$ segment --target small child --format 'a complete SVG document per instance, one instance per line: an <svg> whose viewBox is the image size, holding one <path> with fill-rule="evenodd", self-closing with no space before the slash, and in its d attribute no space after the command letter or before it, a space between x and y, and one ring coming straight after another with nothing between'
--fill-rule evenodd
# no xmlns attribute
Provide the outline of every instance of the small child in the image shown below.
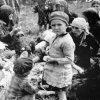
<svg viewBox="0 0 100 100"><path fill-rule="evenodd" d="M100 18L100 0L93 0L91 4L91 7L94 7L97 11L99 15Z"/></svg>
<svg viewBox="0 0 100 100"><path fill-rule="evenodd" d="M50 86L54 89L58 96L59 100L67 100L66 90L67 90L72 83L72 75L73 77L72 68L72 64L74 60L74 55L75 45L72 38L69 33L66 32L66 30L69 24L69 16L65 13L60 11L56 11L52 13L51 12L50 20L51 24L51 28L52 30L56 35L56 36L52 42L47 50L47 56L44 56L43 60L47 63L44 65L43 80L44 81Z"/></svg>
<svg viewBox="0 0 100 100"><path fill-rule="evenodd" d="M28 76L32 68L33 62L29 57L25 58L19 58L15 61L13 71L14 69L14 75L12 77L9 87L7 96L7 100L33 100L33 96L35 96L32 94L36 94L35 93L38 89L38 87L36 86L32 86L30 83Z"/></svg>

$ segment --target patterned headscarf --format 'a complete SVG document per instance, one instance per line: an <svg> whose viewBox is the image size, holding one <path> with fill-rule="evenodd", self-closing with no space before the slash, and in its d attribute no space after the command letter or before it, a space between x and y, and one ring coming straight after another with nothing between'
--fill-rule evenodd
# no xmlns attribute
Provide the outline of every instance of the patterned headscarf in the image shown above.
<svg viewBox="0 0 100 100"><path fill-rule="evenodd" d="M73 20L71 25L79 28L84 30L88 35L89 33L89 26L88 22L85 21L87 20L83 19L85 18L80 17L76 18Z"/></svg>

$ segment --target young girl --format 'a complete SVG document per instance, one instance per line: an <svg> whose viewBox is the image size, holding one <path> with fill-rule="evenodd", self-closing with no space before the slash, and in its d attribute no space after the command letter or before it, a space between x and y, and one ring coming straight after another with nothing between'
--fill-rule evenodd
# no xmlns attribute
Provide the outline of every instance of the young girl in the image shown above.
<svg viewBox="0 0 100 100"><path fill-rule="evenodd" d="M43 57L44 61L46 61L46 65L44 67L44 71L43 80L47 82L46 83L53 87L56 91L58 95L59 99L60 100L67 100L66 95L66 90L69 86L70 85L72 84L72 68L71 64L73 63L74 59L74 55L75 45L72 39L72 38L69 33L66 33L66 29L68 25L69 21L69 18L67 14L63 12L59 11L54 11L56 12L51 13L50 22L51 20L51 27L53 31L56 35L55 39L53 41L48 49L47 54L48 55Z"/></svg>
<svg viewBox="0 0 100 100"><path fill-rule="evenodd" d="M38 90L37 86L32 86L30 83L28 76L32 68L33 63L31 59L29 58L18 58L14 64L14 70L13 68L14 72L14 76L13 74L9 87L7 96L7 100L33 100L33 94Z"/></svg>

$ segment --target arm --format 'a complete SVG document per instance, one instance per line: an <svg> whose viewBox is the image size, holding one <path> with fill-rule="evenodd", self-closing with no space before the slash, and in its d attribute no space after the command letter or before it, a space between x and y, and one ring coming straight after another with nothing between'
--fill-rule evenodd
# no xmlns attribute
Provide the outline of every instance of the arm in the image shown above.
<svg viewBox="0 0 100 100"><path fill-rule="evenodd" d="M67 57L61 58L53 58L50 56L46 56L42 59L47 62L52 63L65 64L71 64L72 62L70 58L65 58Z"/></svg>
<svg viewBox="0 0 100 100"><path fill-rule="evenodd" d="M80 67L74 63L72 63L72 67L80 73L84 72L84 70Z"/></svg>
<svg viewBox="0 0 100 100"><path fill-rule="evenodd" d="M28 81L30 80L24 80L20 86L21 88L30 94L32 94L38 92L38 86L34 86Z"/></svg>
<svg viewBox="0 0 100 100"><path fill-rule="evenodd" d="M49 56L45 56L44 59L46 61L55 61L59 63L57 64L71 64L73 62L74 58L74 53L75 47L74 43L71 43L66 41L64 42L63 42L60 48L64 57L60 58L53 58Z"/></svg>

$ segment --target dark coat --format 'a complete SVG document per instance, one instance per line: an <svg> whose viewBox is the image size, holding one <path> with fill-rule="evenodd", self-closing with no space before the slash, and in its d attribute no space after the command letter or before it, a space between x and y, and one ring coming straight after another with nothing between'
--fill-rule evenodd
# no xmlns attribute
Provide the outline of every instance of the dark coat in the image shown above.
<svg viewBox="0 0 100 100"><path fill-rule="evenodd" d="M76 46L75 53L76 57L75 58L75 63L81 67L85 69L88 69L90 66L90 58L96 56L97 52L98 54L99 45L97 41L96 40L93 35L90 34L86 36L87 37L83 39L84 36L83 35L77 38L75 37L71 34Z"/></svg>
<svg viewBox="0 0 100 100"><path fill-rule="evenodd" d="M93 8L90 8L86 9L83 13L83 14L87 20L89 24L90 28L90 30L89 30L94 36L98 41L100 44L100 19L99 15L95 9Z"/></svg>

